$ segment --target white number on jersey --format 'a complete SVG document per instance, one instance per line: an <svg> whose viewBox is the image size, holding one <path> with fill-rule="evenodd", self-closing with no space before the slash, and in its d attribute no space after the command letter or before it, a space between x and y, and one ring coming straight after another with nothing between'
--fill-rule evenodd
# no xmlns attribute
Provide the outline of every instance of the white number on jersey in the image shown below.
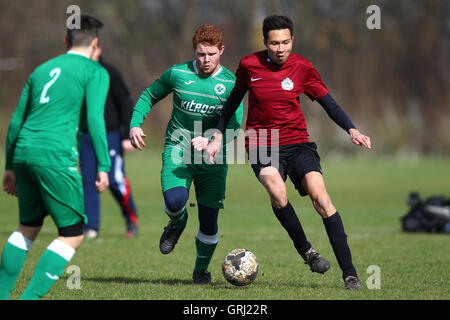
<svg viewBox="0 0 450 320"><path fill-rule="evenodd" d="M49 75L53 78L45 85L40 98L40 103L45 104L43 103L47 103L50 101L50 97L46 96L47 94L48 89L52 86L59 76L61 72L61 69L59 68L54 68L54 69L50 71Z"/></svg>

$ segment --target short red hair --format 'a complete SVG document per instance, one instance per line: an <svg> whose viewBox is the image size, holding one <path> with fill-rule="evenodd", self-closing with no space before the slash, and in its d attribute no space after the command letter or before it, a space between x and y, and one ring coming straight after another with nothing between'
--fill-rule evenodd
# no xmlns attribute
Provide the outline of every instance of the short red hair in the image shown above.
<svg viewBox="0 0 450 320"><path fill-rule="evenodd" d="M197 29L192 40L194 51L196 48L197 44L202 43L211 46L215 46L221 49L223 45L222 33L221 33L220 29L213 25L208 24L204 24Z"/></svg>

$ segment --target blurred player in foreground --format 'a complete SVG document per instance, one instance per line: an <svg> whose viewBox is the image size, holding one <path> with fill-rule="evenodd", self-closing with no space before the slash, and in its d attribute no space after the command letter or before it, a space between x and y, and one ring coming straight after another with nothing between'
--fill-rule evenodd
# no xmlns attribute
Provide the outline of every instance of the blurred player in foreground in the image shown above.
<svg viewBox="0 0 450 320"><path fill-rule="evenodd" d="M58 229L58 237L50 243L38 262L33 275L21 298L25 300L34 300L44 296L61 275L83 240L84 225L87 221L84 211L82 182L77 167L79 157L78 150L82 129L86 124L92 140L98 164L96 187L100 193L109 185L108 175L110 164L103 113L109 85L109 77L107 71L91 58L97 46L98 34L103 24L95 18L82 15L80 19L80 29L67 29L66 44L69 51L48 61L36 68L28 79L10 123L6 145L6 163L3 181L3 189L8 193L18 197L19 211L19 227L10 236L3 250L0 269L0 299L8 299L26 259L27 253L41 229L45 216L50 215Z"/></svg>
<svg viewBox="0 0 450 320"><path fill-rule="evenodd" d="M299 99L300 94L304 93L313 100L317 100L334 122L348 133L352 142L367 149L371 148L370 138L360 133L329 93L316 70L310 62L301 56L291 52L294 39L292 21L286 16L272 16L266 18L263 23L264 43L267 49L242 58L236 73L236 84L225 106L215 134L207 148L211 162L221 147L222 135L228 122L241 102L246 92L249 91L249 102L246 129L246 149L250 155L257 154L256 159L249 159L255 174L268 193L274 213L291 238L296 249L313 272L324 273L330 268L329 262L316 251L308 241L294 209L288 201L285 181L288 175L301 196L309 195L316 210L322 218L330 242L342 272L346 290L360 289L361 285L352 262L351 254L341 217L332 203L326 190L316 144L309 141L305 118L300 108ZM275 155L276 162L264 162L259 156L265 153Z"/></svg>
<svg viewBox="0 0 450 320"><path fill-rule="evenodd" d="M141 150L145 143L143 139L145 135L141 128L144 119L155 104L169 94L173 92L173 107L172 116L167 127L162 162L161 180L165 211L170 219L160 239L160 251L165 255L172 251L187 223L188 215L186 208L191 184L194 183L198 207L199 229L196 238L197 255L193 275L194 284L211 284L211 275L207 270L218 242L218 215L225 198L226 177L228 168L225 162L215 167L202 162L200 151L200 159L195 158L195 152L191 152L191 142L206 146L208 139L203 137L206 131L216 127L223 106L234 86L235 78L232 72L220 65L220 59L224 49L222 35L219 29L212 25L203 25L197 29L193 38L194 60L171 67L144 92L135 106L131 123L130 136L132 144ZM242 103L231 120L229 127L234 130L239 129L242 121ZM221 155L226 155L224 149Z"/></svg>

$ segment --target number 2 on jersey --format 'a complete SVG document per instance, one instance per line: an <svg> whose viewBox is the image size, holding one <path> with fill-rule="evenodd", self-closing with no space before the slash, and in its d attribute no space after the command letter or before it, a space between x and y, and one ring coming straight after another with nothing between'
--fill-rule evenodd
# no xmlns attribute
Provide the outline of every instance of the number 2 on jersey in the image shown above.
<svg viewBox="0 0 450 320"><path fill-rule="evenodd" d="M43 103L47 103L50 101L50 97L46 96L47 94L48 89L52 86L59 76L61 72L61 69L59 68L55 68L51 70L49 74L50 75L52 79L48 82L45 85L40 98L40 103L45 104Z"/></svg>

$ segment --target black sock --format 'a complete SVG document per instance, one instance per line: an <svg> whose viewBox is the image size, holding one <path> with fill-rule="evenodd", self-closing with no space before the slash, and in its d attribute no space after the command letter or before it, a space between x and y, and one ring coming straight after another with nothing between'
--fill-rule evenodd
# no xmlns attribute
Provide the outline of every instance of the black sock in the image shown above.
<svg viewBox="0 0 450 320"><path fill-rule="evenodd" d="M296 214L294 209L289 202L284 208L279 209L272 206L273 211L285 230L287 231L294 244L295 248L302 257L311 247L311 244L307 240L306 236L304 232L301 224Z"/></svg>
<svg viewBox="0 0 450 320"><path fill-rule="evenodd" d="M345 233L343 224L340 216L337 211L335 214L327 218L324 218L323 220L329 239L337 260L340 267L343 272L343 276L344 280L347 276L357 276L356 271L352 263L352 259L350 249L347 242L347 236Z"/></svg>

